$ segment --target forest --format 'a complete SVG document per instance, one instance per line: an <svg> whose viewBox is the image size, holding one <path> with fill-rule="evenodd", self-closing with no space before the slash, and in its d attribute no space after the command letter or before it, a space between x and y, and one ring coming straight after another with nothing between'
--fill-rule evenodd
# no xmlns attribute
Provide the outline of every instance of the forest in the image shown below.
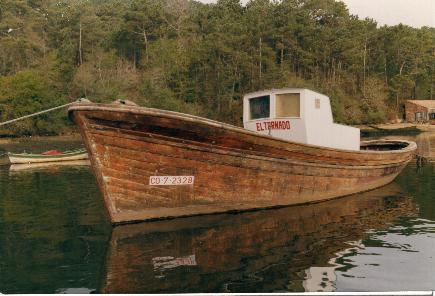
<svg viewBox="0 0 435 296"><path fill-rule="evenodd" d="M403 118L404 101L411 98L434 99L435 43L435 27L414 28L406 25L380 26L372 19L362 19L350 14L344 3L332 0L251 0L245 6L239 0L219 0L211 5L192 0L0 0L0 122L59 105L84 97L94 102L110 102L117 99L128 99L145 106L189 113L237 125L241 124L243 94L256 90L285 87L306 87L328 95L331 99L335 121L347 124L368 124L394 121ZM19 122L0 129L0 136L51 135L63 134L71 131L72 125L63 110Z"/></svg>

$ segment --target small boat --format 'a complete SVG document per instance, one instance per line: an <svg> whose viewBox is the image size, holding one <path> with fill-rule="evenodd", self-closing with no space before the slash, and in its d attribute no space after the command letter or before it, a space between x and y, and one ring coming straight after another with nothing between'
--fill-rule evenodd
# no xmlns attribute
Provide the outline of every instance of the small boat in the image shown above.
<svg viewBox="0 0 435 296"><path fill-rule="evenodd" d="M155 219L284 206L317 202L373 189L391 182L412 159L417 146L412 141L380 140L360 143L359 129L333 123L329 97L306 89L289 88L251 93L244 96L243 128L191 115L156 109L140 107L127 101L120 101L110 104L78 103L69 107L69 116L78 124L90 156L91 165L98 181L111 222L115 224Z"/></svg>
<svg viewBox="0 0 435 296"><path fill-rule="evenodd" d="M52 162L30 163L12 164L9 168L9 173L24 172L29 172L56 169L63 167L81 167L90 166L90 162L89 159L83 159L81 160L62 161Z"/></svg>
<svg viewBox="0 0 435 296"><path fill-rule="evenodd" d="M78 149L74 150L61 152L56 150L51 150L44 152L40 154L20 153L7 153L7 155L11 164L23 164L38 163L53 162L68 161L88 159L88 154L86 149Z"/></svg>

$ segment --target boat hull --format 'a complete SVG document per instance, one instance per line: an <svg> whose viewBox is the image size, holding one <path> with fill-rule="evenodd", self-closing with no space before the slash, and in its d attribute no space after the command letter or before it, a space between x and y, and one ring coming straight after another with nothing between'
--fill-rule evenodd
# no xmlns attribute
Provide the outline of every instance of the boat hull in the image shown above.
<svg viewBox="0 0 435 296"><path fill-rule="evenodd" d="M145 220L275 207L317 202L373 189L391 182L411 159L416 146L413 142L389 142L382 145L401 145L401 149L390 151L346 151L300 144L264 136L236 127L201 118L178 113L140 107L91 104L80 104L70 108L70 114L79 126L88 149L92 166L103 194L107 210L113 224ZM152 176L176 176L193 177L193 184L177 185L157 185L149 182Z"/></svg>

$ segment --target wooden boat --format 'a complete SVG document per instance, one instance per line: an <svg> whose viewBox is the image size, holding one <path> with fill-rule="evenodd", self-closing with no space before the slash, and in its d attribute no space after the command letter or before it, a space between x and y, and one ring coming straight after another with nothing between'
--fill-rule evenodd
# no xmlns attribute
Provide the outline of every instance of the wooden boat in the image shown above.
<svg viewBox="0 0 435 296"><path fill-rule="evenodd" d="M151 219L245 210L317 202L373 189L391 182L412 158L417 144L409 141L372 141L360 143L360 149L355 149L355 142L349 143L347 139L355 137L355 130L345 130L343 126L333 125L332 117L311 115L317 119L325 117L325 122L318 123L325 129L316 137L316 125L305 124L309 113L301 104L299 117L276 121L277 116L271 108L269 118L245 118L246 129L191 115L131 105L127 102L114 104L77 103L69 108L70 117L78 124L90 155L91 164L104 197L105 204L112 223L121 223ZM317 93L311 105L330 111L329 99L318 100ZM340 134L325 137L329 147L319 145L318 138L337 127ZM311 98L302 96L303 89L284 89L279 92L300 91L299 103L310 102ZM278 106L274 99L278 94L274 89L268 96L270 103L262 106ZM244 99L255 107L251 100L265 97L264 93L254 93ZM293 136L306 139L306 144L284 136ZM312 134L302 134L311 129Z"/></svg>
<svg viewBox="0 0 435 296"><path fill-rule="evenodd" d="M20 153L7 153L7 155L11 164L21 164L38 163L53 162L68 161L88 159L88 155L86 149L76 149L76 150L60 152L56 150L51 150L40 154Z"/></svg>

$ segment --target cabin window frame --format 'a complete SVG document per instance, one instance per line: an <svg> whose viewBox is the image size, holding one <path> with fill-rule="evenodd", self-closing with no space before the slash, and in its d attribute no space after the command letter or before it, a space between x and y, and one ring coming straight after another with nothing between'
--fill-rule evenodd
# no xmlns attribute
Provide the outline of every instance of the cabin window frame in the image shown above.
<svg viewBox="0 0 435 296"><path fill-rule="evenodd" d="M270 119L272 116L272 98L271 94L267 94L263 95L252 97L248 99L248 115L249 121L255 121L259 120ZM268 97L269 101L268 112L268 116L264 117L260 117L254 118L252 117L251 106L251 101L257 99L264 98L267 97Z"/></svg>
<svg viewBox="0 0 435 296"><path fill-rule="evenodd" d="M276 93L274 96L274 110L275 118L280 119L301 119L302 117L302 93L300 92L284 92L280 93ZM283 95L288 95L299 95L299 116L278 116L277 108L278 102L278 96Z"/></svg>

